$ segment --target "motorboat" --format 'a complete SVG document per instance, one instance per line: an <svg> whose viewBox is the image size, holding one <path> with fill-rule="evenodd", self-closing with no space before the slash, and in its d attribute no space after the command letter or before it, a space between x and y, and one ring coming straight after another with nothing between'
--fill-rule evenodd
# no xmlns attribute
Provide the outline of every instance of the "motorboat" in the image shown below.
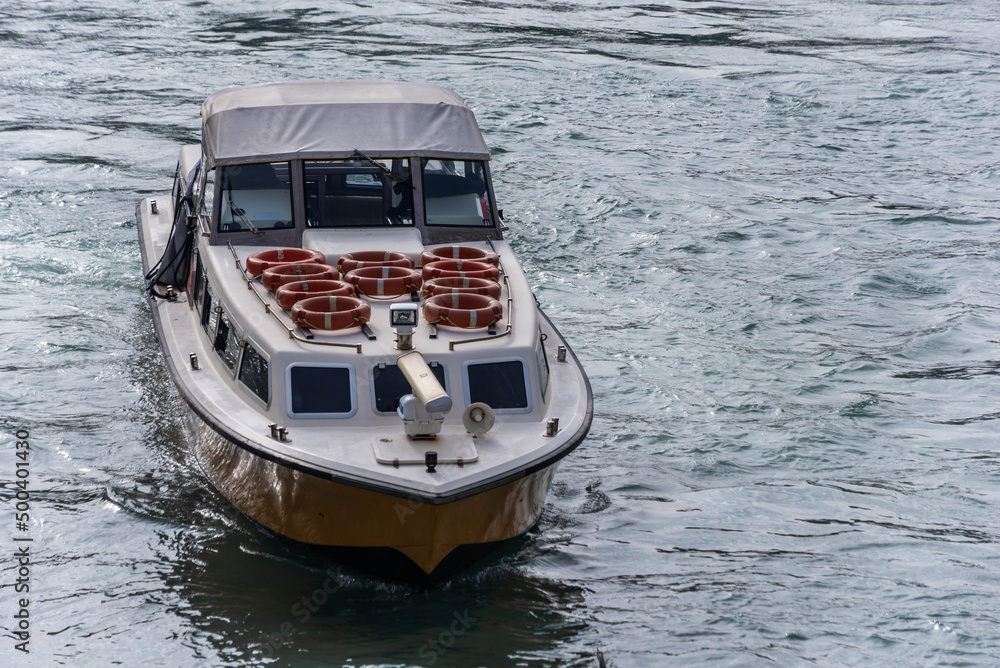
<svg viewBox="0 0 1000 668"><path fill-rule="evenodd" d="M227 88L208 97L201 108L202 142L180 148L171 193L140 200L135 211L152 321L191 430L192 447L209 481L235 507L270 531L296 541L364 556L387 551L429 576L460 563L467 547L488 549L526 532L537 522L559 462L583 442L592 422L593 402L589 381L575 354L537 303L524 270L506 240L490 173L490 153L471 108L455 93L440 86L382 81L302 81Z"/></svg>

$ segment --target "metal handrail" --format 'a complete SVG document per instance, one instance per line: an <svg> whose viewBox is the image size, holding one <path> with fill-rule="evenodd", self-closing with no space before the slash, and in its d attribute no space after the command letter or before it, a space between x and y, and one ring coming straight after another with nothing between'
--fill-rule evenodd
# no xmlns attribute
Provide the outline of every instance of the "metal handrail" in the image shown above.
<svg viewBox="0 0 1000 668"><path fill-rule="evenodd" d="M483 337L459 340L457 341L453 340L449 341L449 351L454 350L456 345L478 342L495 340L501 337L512 334L513 316L513 301L507 274L502 261L497 252L499 269L500 269L503 282L507 290L508 295L507 300L507 307L508 321L506 330L504 332ZM487 238L486 240L491 249L496 252L491 239Z"/></svg>

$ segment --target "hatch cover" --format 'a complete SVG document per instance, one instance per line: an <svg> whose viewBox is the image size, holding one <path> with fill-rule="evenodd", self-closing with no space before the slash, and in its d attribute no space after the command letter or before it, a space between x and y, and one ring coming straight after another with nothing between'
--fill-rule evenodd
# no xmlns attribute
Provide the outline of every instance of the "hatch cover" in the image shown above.
<svg viewBox="0 0 1000 668"><path fill-rule="evenodd" d="M460 458L464 464L478 460L478 450L471 436L467 434L457 435L448 435L442 434L433 439L415 440L403 436L385 437L377 437L372 439L373 450L377 461L382 464L416 464L423 465L425 461L425 453L429 451L437 452L439 464L457 464Z"/></svg>

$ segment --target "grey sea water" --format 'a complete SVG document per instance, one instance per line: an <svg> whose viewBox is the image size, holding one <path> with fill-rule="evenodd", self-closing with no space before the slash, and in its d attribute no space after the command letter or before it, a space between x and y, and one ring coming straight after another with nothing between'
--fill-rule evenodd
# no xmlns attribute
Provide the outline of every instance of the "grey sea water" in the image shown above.
<svg viewBox="0 0 1000 668"><path fill-rule="evenodd" d="M991 666L1000 664L1000 255L997 187L1000 133L1000 11L988 0L900 1L422 2L52 2L5 2L0 13L0 664L7 666L595 666L598 647L612 666ZM200 101L226 85L314 78L384 78L439 83L455 90L473 106L493 153L498 197L539 301L573 345L592 377L596 412L591 437L561 467L540 523L529 534L439 588L423 592L373 579L260 531L211 489L190 453L144 299L133 209L136 199L167 192L180 145L198 141ZM30 655L16 650L19 612L17 537L30 537ZM18 428L30 432L30 527L16 527Z"/></svg>

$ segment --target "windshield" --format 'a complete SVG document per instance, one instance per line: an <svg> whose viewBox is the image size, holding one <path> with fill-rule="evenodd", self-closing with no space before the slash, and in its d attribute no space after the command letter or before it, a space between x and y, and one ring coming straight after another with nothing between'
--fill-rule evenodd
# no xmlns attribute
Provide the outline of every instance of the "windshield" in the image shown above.
<svg viewBox="0 0 1000 668"><path fill-rule="evenodd" d="M413 205L409 163L408 159L392 159L372 160L363 156L347 160L327 161L306 161L304 165L307 227L368 227L392 225L413 225Z"/></svg>
<svg viewBox="0 0 1000 668"><path fill-rule="evenodd" d="M221 212L219 223L219 232L254 231L293 227L289 163L270 163L222 167L220 179L221 191L215 195L221 199Z"/></svg>
<svg viewBox="0 0 1000 668"><path fill-rule="evenodd" d="M433 159L423 159L423 189L427 225L470 226L491 226L491 217L487 194L485 171L482 161L472 161Z"/></svg>

